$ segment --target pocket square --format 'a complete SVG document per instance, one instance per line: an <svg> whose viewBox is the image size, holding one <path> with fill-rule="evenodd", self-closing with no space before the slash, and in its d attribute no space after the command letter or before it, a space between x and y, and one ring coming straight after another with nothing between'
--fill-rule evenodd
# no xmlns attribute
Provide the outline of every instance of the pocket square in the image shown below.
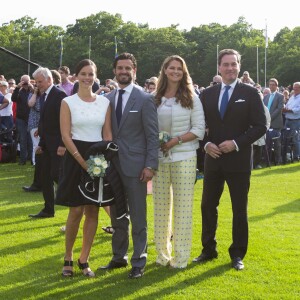
<svg viewBox="0 0 300 300"><path fill-rule="evenodd" d="M128 111L131 112L139 112L135 110L131 110L133 111Z"/></svg>
<svg viewBox="0 0 300 300"><path fill-rule="evenodd" d="M241 102L245 102L245 100L241 99L235 101L236 103Z"/></svg>

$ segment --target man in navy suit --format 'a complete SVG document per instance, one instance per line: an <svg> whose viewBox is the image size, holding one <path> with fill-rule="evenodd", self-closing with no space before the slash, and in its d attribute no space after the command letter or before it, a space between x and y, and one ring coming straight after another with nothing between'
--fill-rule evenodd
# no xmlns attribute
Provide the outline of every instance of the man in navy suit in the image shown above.
<svg viewBox="0 0 300 300"><path fill-rule="evenodd" d="M241 66L240 62L241 56L235 49L225 49L219 52L218 60L219 72L222 77L222 83L208 88L203 91L201 98L203 105L208 132L208 141L205 146L204 182L201 209L202 213L202 242L203 250L199 257L195 258L193 262L202 263L218 256L217 250L216 233L219 202L226 182L229 189L233 211L232 234L233 241L229 249L233 269L240 270L244 268L243 259L247 251L248 241L248 230L247 211L248 193L250 185L252 143L265 134L266 130L266 118L262 102L257 89L241 82L238 78Z"/></svg>
<svg viewBox="0 0 300 300"><path fill-rule="evenodd" d="M41 218L54 217L54 199L55 195L54 190L54 183L58 183L62 157L66 151L61 137L60 126L60 108L62 99L67 97L66 93L62 90L54 86L51 71L47 68L39 67L33 74L37 86L41 93L40 102L40 117L38 129L38 133L40 137L39 147L37 148L36 153L43 155L42 164L43 171L42 178L42 188L45 205L43 209L38 213L29 215L30 217Z"/></svg>

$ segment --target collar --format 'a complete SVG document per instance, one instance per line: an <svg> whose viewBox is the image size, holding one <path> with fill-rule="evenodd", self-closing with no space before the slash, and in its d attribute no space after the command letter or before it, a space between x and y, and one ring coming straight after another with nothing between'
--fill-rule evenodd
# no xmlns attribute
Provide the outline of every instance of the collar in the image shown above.
<svg viewBox="0 0 300 300"><path fill-rule="evenodd" d="M230 84L229 85L229 87L230 85L232 89L234 89L237 83L238 79L235 80L235 81ZM222 82L222 86L221 89L224 89L226 85L227 87L228 85L229 84L226 84Z"/></svg>
<svg viewBox="0 0 300 300"><path fill-rule="evenodd" d="M131 83L124 88L121 89L125 90L125 92L130 94L132 91L134 85L132 84L134 83ZM121 88L118 87L117 91L118 89L118 92Z"/></svg>

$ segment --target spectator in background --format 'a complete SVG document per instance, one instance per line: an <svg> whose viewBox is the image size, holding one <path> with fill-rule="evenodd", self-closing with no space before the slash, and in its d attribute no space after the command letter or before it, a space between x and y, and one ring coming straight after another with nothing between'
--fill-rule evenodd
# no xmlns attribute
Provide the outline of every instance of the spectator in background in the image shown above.
<svg viewBox="0 0 300 300"><path fill-rule="evenodd" d="M154 93L155 92L157 87L155 82L154 81L150 81L148 84L148 92L150 93Z"/></svg>
<svg viewBox="0 0 300 300"><path fill-rule="evenodd" d="M67 66L62 66L58 68L58 71L61 77L61 83L59 84L62 89L64 90L68 97L69 96L73 93L72 92L74 84L69 80L70 70Z"/></svg>
<svg viewBox="0 0 300 300"><path fill-rule="evenodd" d="M270 88L267 87L263 89L263 98L267 95L271 93L271 92Z"/></svg>
<svg viewBox="0 0 300 300"><path fill-rule="evenodd" d="M0 93L3 97L2 103L0 103L0 114L1 124L0 129L5 128L9 130L7 133L7 139L8 143L13 141L12 134L12 130L14 126L12 113L12 103L11 98L12 94L10 92L9 94L8 83L5 81L0 81Z"/></svg>
<svg viewBox="0 0 300 300"><path fill-rule="evenodd" d="M217 84L222 83L222 77L219 75L215 75L213 78L213 85Z"/></svg>
<svg viewBox="0 0 300 300"><path fill-rule="evenodd" d="M32 149L32 143L29 131L28 130L28 121L30 109L28 105L28 99L30 95L33 91L33 86L30 82L30 77L27 75L22 75L19 83L14 90L11 98L13 102L17 103L16 116L16 125L18 138L20 146L20 156L19 165L25 165L27 160L27 159L31 159Z"/></svg>
<svg viewBox="0 0 300 300"><path fill-rule="evenodd" d="M292 130L297 130L298 134L294 134L293 137L293 141L295 145L294 152L294 156L299 162L300 156L300 132L299 134L300 129L300 82L295 82L293 85L293 94L289 99L282 111L285 115L286 120L285 123L285 128L289 128Z"/></svg>
<svg viewBox="0 0 300 300"><path fill-rule="evenodd" d="M240 78L242 82L246 84L253 85L255 84L254 80L251 78L248 71L244 71L244 72L241 78Z"/></svg>
<svg viewBox="0 0 300 300"><path fill-rule="evenodd" d="M263 98L263 102L268 109L270 113L271 117L271 122L270 127L266 135L266 142L269 155L270 159L272 156L272 150L274 146L274 155L275 165L282 164L281 145L281 131L283 128L283 122L282 111L284 103L283 102L283 98L284 98L282 94L278 92L278 80L272 77L269 81L269 86L271 93L267 95Z"/></svg>
<svg viewBox="0 0 300 300"><path fill-rule="evenodd" d="M40 99L41 109L38 131L40 138L39 146L36 151L37 154L43 153L42 166L43 170L42 183L42 188L44 200L44 207L38 214L31 214L28 216L35 218L47 218L54 217L54 211L55 183L58 183L61 172L61 162L65 152L65 148L61 138L60 125L60 112L61 102L66 96L65 92L55 86L54 87L52 74L49 69L40 67L33 74L34 79L35 77L37 87L42 95Z"/></svg>

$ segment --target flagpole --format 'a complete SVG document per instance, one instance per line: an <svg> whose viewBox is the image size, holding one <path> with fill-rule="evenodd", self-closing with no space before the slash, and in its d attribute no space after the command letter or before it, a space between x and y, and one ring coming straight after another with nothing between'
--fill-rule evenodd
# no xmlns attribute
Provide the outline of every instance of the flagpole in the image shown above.
<svg viewBox="0 0 300 300"><path fill-rule="evenodd" d="M61 41L60 46L60 58L59 62L60 68L62 65L63 51L63 38L61 35L60 39L60 43Z"/></svg>
<svg viewBox="0 0 300 300"><path fill-rule="evenodd" d="M89 58L90 60L91 52L91 36L89 36Z"/></svg>
<svg viewBox="0 0 300 300"><path fill-rule="evenodd" d="M116 36L114 37L115 41L115 59L118 55L117 43L117 39Z"/></svg>
<svg viewBox="0 0 300 300"><path fill-rule="evenodd" d="M217 57L216 62L217 60L216 67L217 65L216 71L216 75L218 75L218 60L219 50L219 46L217 43L217 54L216 52L217 56L216 59Z"/></svg>
<svg viewBox="0 0 300 300"><path fill-rule="evenodd" d="M30 47L31 49L30 44L30 34L28 37L28 61L30 61L30 54L31 56L30 51ZM30 64L28 64L28 76L30 73Z"/></svg>
<svg viewBox="0 0 300 300"><path fill-rule="evenodd" d="M265 34L265 86L266 88L266 84L267 80L266 81L267 75L267 56L268 40L267 26L267 22L266 21Z"/></svg>
<svg viewBox="0 0 300 300"><path fill-rule="evenodd" d="M257 47L257 82L259 85L259 53L258 44Z"/></svg>

